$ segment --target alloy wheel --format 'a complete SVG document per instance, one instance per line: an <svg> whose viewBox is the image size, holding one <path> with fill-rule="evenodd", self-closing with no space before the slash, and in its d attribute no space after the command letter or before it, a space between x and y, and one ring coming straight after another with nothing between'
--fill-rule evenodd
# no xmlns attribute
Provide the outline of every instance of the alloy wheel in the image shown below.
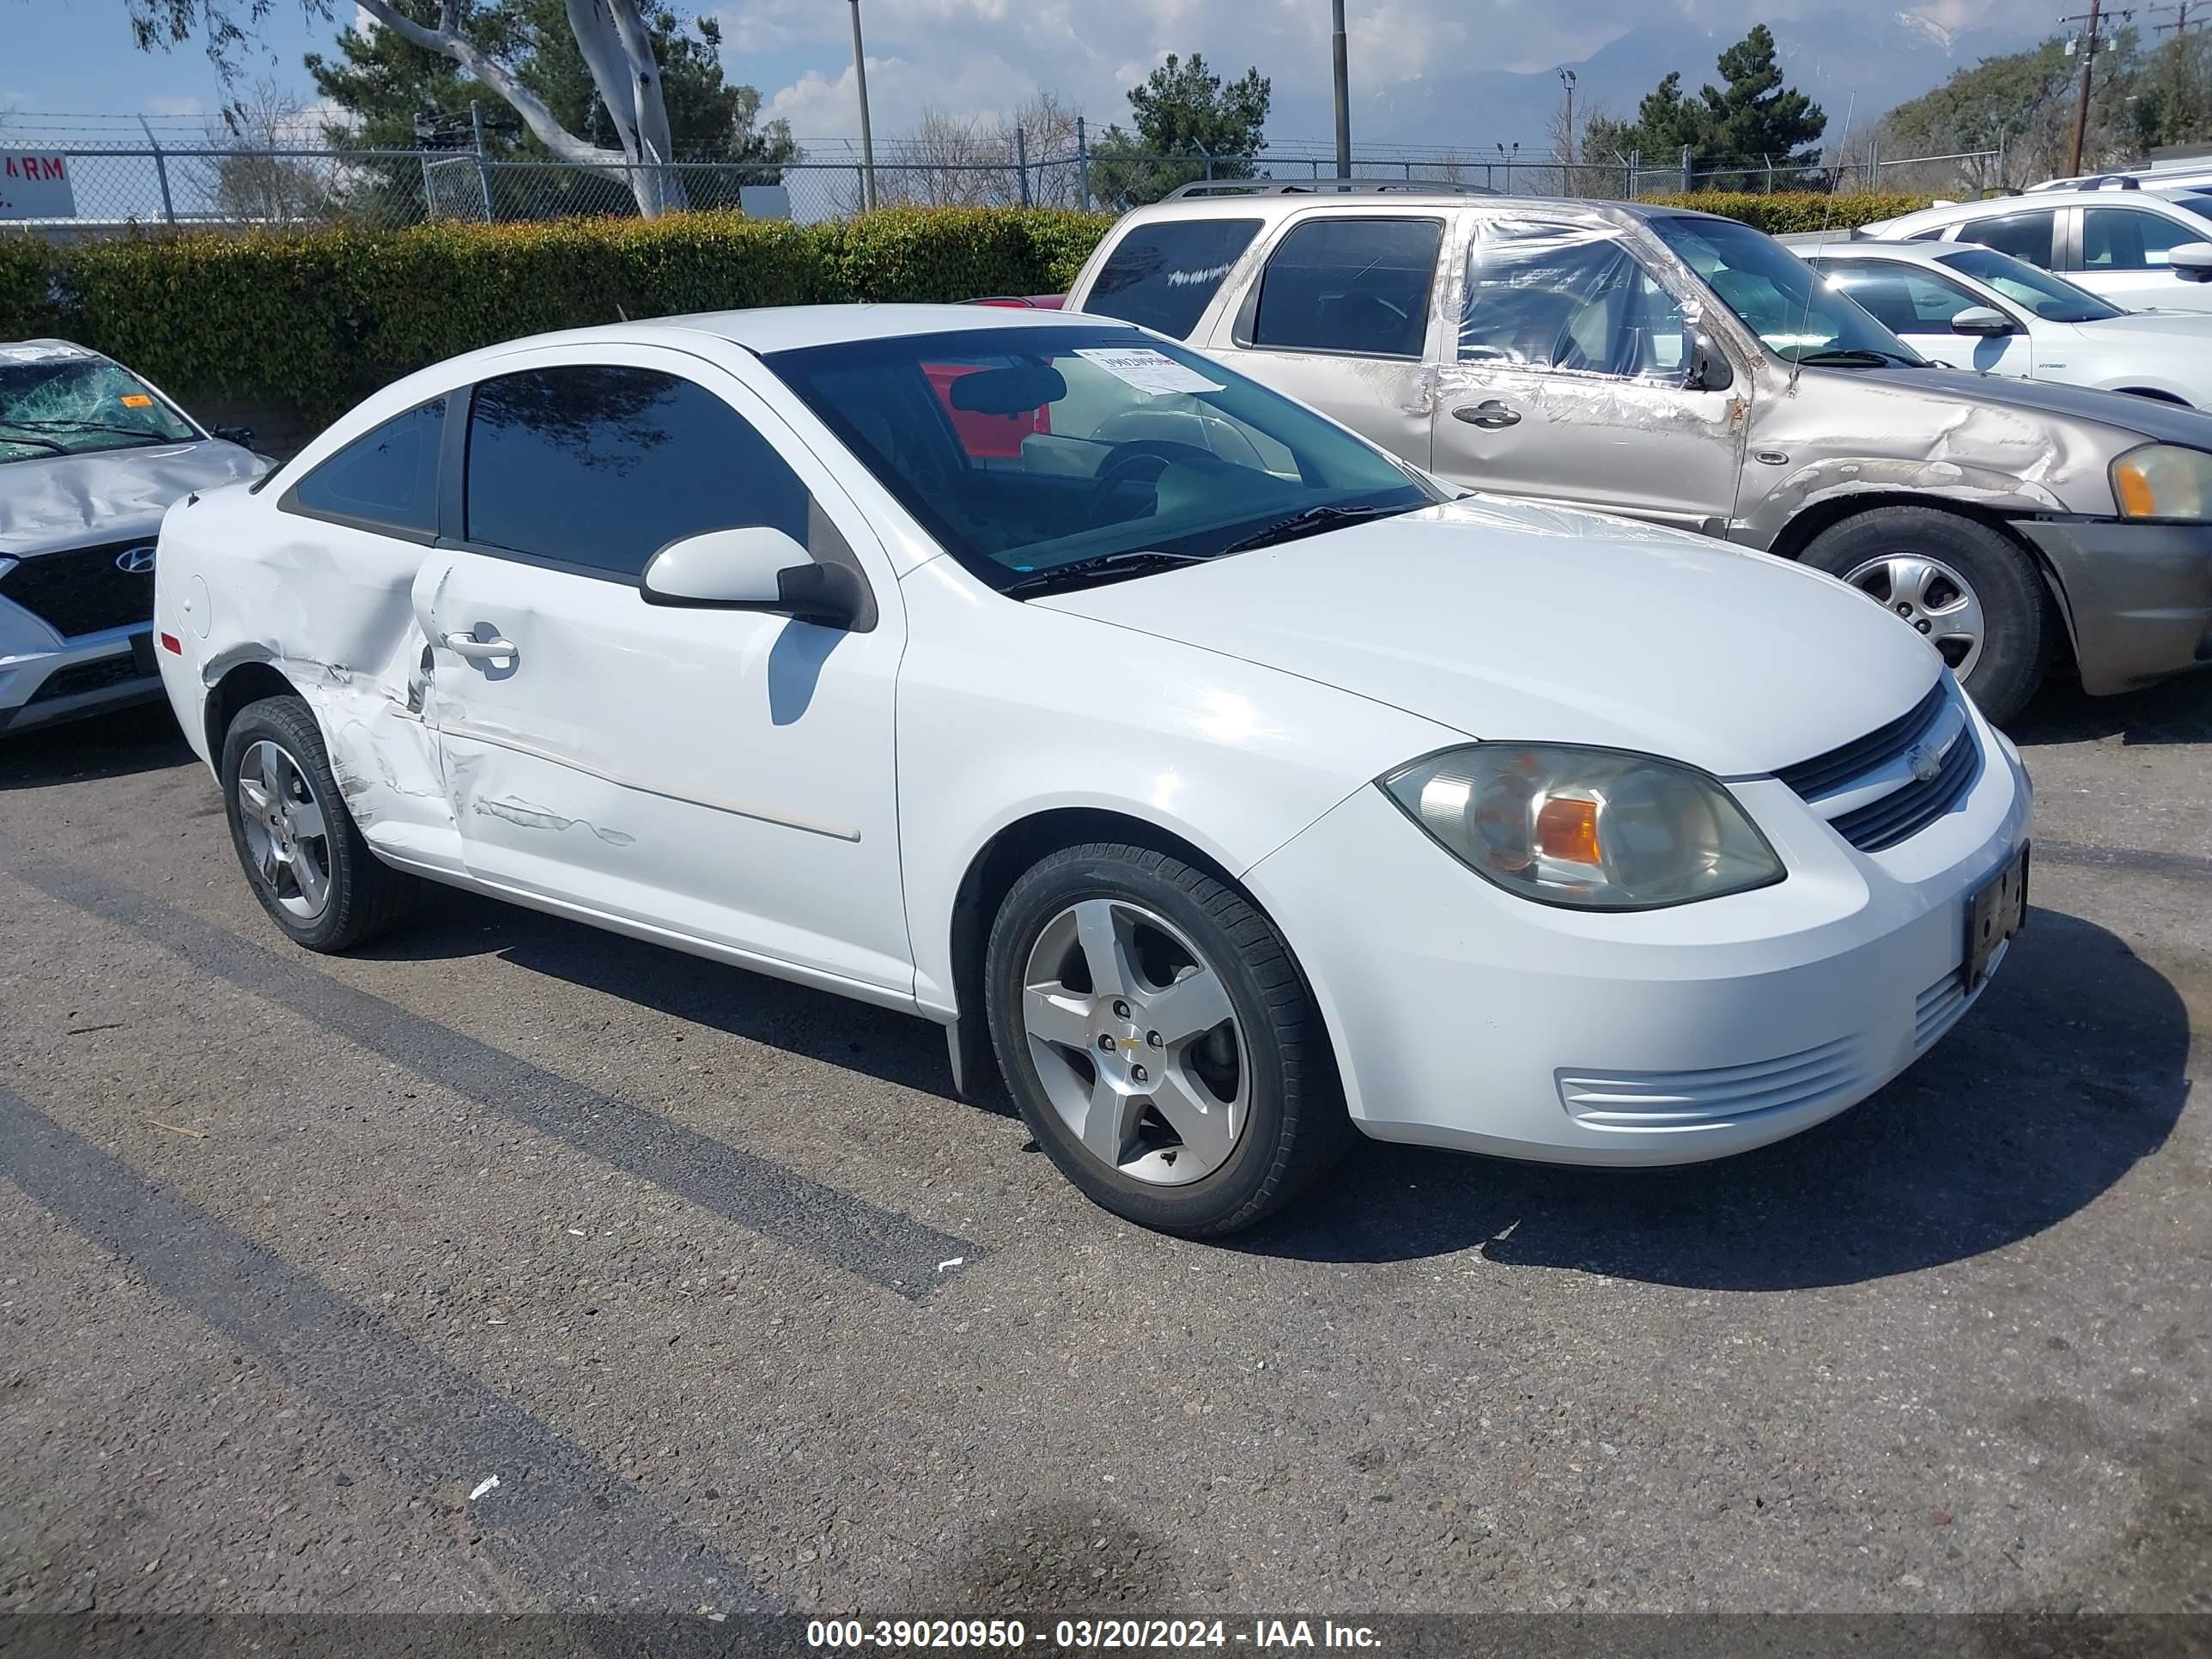
<svg viewBox="0 0 2212 1659"><path fill-rule="evenodd" d="M1093 896L1062 908L1042 928L1024 969L1021 1018L1031 1060L1051 1105L1091 1158L1128 1177L1160 1185L1183 1185L1202 1179L1227 1163L1247 1125L1253 1071L1241 1022L1219 972L1184 934L1154 912L1125 899Z"/></svg>
<svg viewBox="0 0 2212 1659"><path fill-rule="evenodd" d="M328 830L325 815L298 761L276 742L263 738L252 744L242 756L236 780L237 807L252 872L279 905L301 921L313 921L328 906L331 892Z"/></svg>
<svg viewBox="0 0 2212 1659"><path fill-rule="evenodd" d="M1982 605L1967 580L1952 566L1925 555L1891 553L1867 561L1847 571L1843 580L1907 623L1929 639L1960 680L1966 679L1981 654L1988 629Z"/></svg>

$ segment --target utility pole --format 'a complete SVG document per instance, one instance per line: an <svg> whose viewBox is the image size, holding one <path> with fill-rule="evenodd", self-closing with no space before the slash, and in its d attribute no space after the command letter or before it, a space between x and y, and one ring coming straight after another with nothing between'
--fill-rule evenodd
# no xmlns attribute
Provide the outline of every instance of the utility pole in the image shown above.
<svg viewBox="0 0 2212 1659"><path fill-rule="evenodd" d="M1350 125L1349 121L1347 52L1344 0L1332 0L1332 47L1334 97L1335 157L1337 178L1347 180L1352 175Z"/></svg>
<svg viewBox="0 0 2212 1659"><path fill-rule="evenodd" d="M872 212L878 204L875 165L873 156L865 64L865 55L859 0L849 0L856 83L859 104L863 174L863 210Z"/></svg>
<svg viewBox="0 0 2212 1659"><path fill-rule="evenodd" d="M2098 31L2100 21L2106 17L2125 18L2133 15L2131 9L2105 12L2100 0L2092 0L2086 14L2063 15L2058 20L2063 23L2082 23L2085 28L2076 42L2082 58L2074 131L2068 173L2075 175L2081 173L2095 56L2099 43Z"/></svg>
<svg viewBox="0 0 2212 1659"><path fill-rule="evenodd" d="M2177 3L2148 8L2151 15L2161 13L2172 13L2175 19L2172 22L2154 24L2153 27L2154 34L2172 31L2179 38L2185 34L2192 21L2191 13L2201 10L2206 0L2177 0Z"/></svg>
<svg viewBox="0 0 2212 1659"><path fill-rule="evenodd" d="M1575 148L1576 131L1573 121L1573 104L1577 74L1572 69L1561 67L1557 71L1565 88L1565 104L1562 161L1569 167L1576 162ZM1566 193L1572 194L1572 181L1568 179Z"/></svg>

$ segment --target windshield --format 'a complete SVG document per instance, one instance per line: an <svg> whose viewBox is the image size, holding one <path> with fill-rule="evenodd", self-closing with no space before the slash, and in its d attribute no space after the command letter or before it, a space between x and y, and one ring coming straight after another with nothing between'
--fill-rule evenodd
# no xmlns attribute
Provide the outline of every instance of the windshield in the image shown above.
<svg viewBox="0 0 2212 1659"><path fill-rule="evenodd" d="M1877 366L1883 362L1925 367L1924 360L1796 256L1766 235L1737 222L1715 218L1662 216L1650 221L1653 230L1701 277L1708 288L1776 355L1788 361L1819 364Z"/></svg>
<svg viewBox="0 0 2212 1659"><path fill-rule="evenodd" d="M2090 292L2008 254L1980 246L1963 246L1939 256L1939 262L1984 283L2044 320L2072 323L2106 320L2127 314Z"/></svg>
<svg viewBox="0 0 2212 1659"><path fill-rule="evenodd" d="M13 357L0 353L0 463L196 440L200 434L148 386L116 364L98 357L42 353L35 356Z"/></svg>
<svg viewBox="0 0 2212 1659"><path fill-rule="evenodd" d="M996 589L1028 591L1121 577L1335 527L1355 518L1413 510L1445 498L1441 489L1327 420L1196 354L1126 329L1075 325L990 328L865 340L772 354L764 360L951 554Z"/></svg>

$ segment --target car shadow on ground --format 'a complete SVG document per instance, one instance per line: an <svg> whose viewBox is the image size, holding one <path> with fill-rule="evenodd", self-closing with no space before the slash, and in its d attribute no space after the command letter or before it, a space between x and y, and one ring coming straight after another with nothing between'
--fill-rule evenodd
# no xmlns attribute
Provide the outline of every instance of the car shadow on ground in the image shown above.
<svg viewBox="0 0 2212 1659"><path fill-rule="evenodd" d="M2054 679L2008 727L2008 733L2025 751L2045 744L2090 742L2117 735L2125 745L2212 744L2212 675L2197 674L2183 677L2146 690L2106 697L2088 697L2071 680Z"/></svg>
<svg viewBox="0 0 2212 1659"><path fill-rule="evenodd" d="M1252 1253L1343 1262L1414 1260L1476 1248L1498 1262L1571 1268L1630 1279L1715 1290L1769 1291L1857 1283L1972 1257L2033 1236L2084 1208L2165 1141L2188 1097L2189 1018L2177 990L2112 933L2071 916L2038 908L1977 1006L1918 1064L1867 1102L1807 1133L1736 1158L1668 1170L1594 1170L1524 1164L1375 1144L1358 1151L1316 1200L1231 1243ZM1480 1056L1469 1055L1469 1090L1479 1088Z"/></svg>
<svg viewBox="0 0 2212 1659"><path fill-rule="evenodd" d="M167 703L149 702L107 714L27 730L14 735L0 732L0 791L44 787L175 766L194 759Z"/></svg>
<svg viewBox="0 0 2212 1659"><path fill-rule="evenodd" d="M843 1067L888 1083L936 1095L948 1094L951 1079L944 1030L933 1023L479 896L437 888L434 906L415 923L351 954L363 958L425 963L493 955L533 973L642 1006L672 1018ZM963 1109L947 1100L947 1112Z"/></svg>

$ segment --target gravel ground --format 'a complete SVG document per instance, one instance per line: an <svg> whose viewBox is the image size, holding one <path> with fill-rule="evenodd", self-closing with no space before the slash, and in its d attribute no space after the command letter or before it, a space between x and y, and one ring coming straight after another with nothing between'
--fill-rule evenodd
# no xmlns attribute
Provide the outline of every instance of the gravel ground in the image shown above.
<svg viewBox="0 0 2212 1659"><path fill-rule="evenodd" d="M1920 1066L1868 1103L1796 1140L1716 1166L1641 1174L1547 1170L1370 1145L1314 1203L1224 1248L1147 1236L1083 1204L1010 1117L951 1101L939 1033L915 1022L455 893L412 931L344 960L293 951L262 918L233 861L211 784L156 713L0 744L0 1609L116 1613L647 1608L674 1613L1346 1610L2212 1613L2212 1231L2203 1083L2212 1006L2212 687L2203 680L2110 702L2051 693L2021 732L2039 791L2033 920L1982 1005Z"/></svg>

